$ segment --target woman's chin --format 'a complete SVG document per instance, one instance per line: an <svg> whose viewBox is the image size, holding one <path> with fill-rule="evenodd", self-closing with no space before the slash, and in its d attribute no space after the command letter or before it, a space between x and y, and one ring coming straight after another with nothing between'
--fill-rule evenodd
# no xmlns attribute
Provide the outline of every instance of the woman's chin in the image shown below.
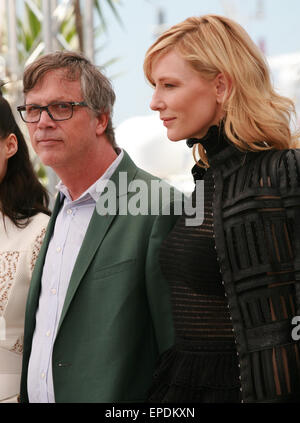
<svg viewBox="0 0 300 423"><path fill-rule="evenodd" d="M186 140L186 138L182 138L174 135L169 135L169 134L167 135L169 140L173 142L181 141Z"/></svg>

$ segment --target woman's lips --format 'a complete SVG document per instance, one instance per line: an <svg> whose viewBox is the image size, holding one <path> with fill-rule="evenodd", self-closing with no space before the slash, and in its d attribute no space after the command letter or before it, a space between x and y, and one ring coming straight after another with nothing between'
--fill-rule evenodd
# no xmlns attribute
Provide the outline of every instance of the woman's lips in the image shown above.
<svg viewBox="0 0 300 423"><path fill-rule="evenodd" d="M164 118L162 119L163 121L163 125L167 127L177 118Z"/></svg>

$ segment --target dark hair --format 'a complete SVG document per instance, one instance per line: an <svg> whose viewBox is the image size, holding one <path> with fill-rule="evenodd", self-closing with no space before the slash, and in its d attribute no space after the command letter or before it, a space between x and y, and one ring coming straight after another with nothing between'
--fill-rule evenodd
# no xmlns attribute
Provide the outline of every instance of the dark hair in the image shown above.
<svg viewBox="0 0 300 423"><path fill-rule="evenodd" d="M29 218L40 212L50 215L50 212L48 208L49 200L48 194L46 190L37 178L30 160L28 148L23 135L15 120L9 103L0 95L0 140L8 136L12 133L16 136L18 143L18 150L13 156L8 159L7 171L3 179L0 184L0 207L3 215L8 217L18 227L23 227L28 224Z"/></svg>
<svg viewBox="0 0 300 423"><path fill-rule="evenodd" d="M82 54L69 51L58 51L53 53L49 53L40 57L26 67L23 77L23 91L25 95L34 88L37 83L47 72L63 68L66 72L65 76L71 80L79 79L81 84L81 89L84 100L90 109L97 115L103 113L108 113L109 117L107 126L105 132L109 141L115 149L116 143L112 121L113 106L115 101L115 94L109 79L94 65Z"/></svg>

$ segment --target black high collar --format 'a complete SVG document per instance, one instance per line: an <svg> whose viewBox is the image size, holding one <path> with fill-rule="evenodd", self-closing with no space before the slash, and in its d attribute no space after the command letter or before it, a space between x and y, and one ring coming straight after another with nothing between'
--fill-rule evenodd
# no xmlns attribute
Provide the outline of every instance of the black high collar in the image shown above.
<svg viewBox="0 0 300 423"><path fill-rule="evenodd" d="M186 141L187 145L191 147L199 142L205 148L209 166L213 169L219 167L220 164L230 161L234 158L234 164L232 161L232 166L238 166L251 158L254 153L247 153L240 150L233 144L228 139L225 134L223 122L222 121L219 127L215 125L210 127L206 135L202 138L191 138ZM195 180L198 179L202 179L207 169L195 164L191 171Z"/></svg>
<svg viewBox="0 0 300 423"><path fill-rule="evenodd" d="M230 145L228 140L226 136L225 136L223 124L219 126L215 125L210 127L207 133L204 137L200 138L191 138L186 141L187 145L191 148L194 145L199 143L203 146L206 151L207 156L209 160L213 156L217 154L225 148Z"/></svg>

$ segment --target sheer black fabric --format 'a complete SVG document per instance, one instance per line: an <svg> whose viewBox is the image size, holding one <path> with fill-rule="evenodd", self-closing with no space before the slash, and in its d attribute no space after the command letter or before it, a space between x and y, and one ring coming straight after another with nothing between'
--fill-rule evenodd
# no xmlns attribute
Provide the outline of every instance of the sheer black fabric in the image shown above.
<svg viewBox="0 0 300 423"><path fill-rule="evenodd" d="M213 235L212 199L214 185L212 171L208 170L204 175L204 198L196 198L195 190L193 194L193 206L204 207L204 220L201 226L186 226L185 221L187 217L184 213L161 247L160 261L163 272L170 284L172 292L172 304L176 338L175 346L161 357L150 394L150 401L157 402L240 402L239 366L228 306L217 260ZM201 179L204 171L196 165L193 169L195 181Z"/></svg>

